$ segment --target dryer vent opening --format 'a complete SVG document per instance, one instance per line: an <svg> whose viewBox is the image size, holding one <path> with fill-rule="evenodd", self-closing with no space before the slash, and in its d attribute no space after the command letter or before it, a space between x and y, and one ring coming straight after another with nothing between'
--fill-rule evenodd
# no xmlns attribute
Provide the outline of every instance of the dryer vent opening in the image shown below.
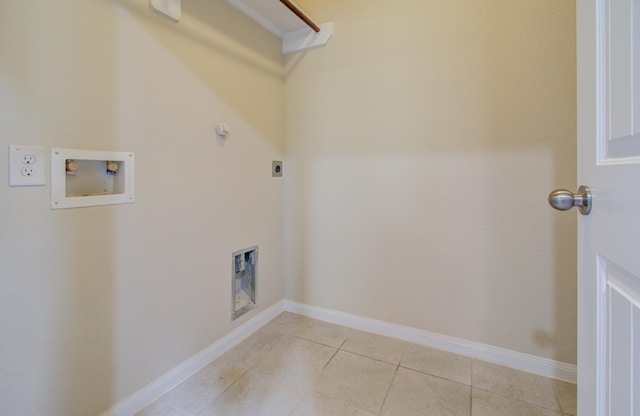
<svg viewBox="0 0 640 416"><path fill-rule="evenodd" d="M258 259L258 246L234 252L232 256L232 321L241 316L253 308L256 303L256 282Z"/></svg>

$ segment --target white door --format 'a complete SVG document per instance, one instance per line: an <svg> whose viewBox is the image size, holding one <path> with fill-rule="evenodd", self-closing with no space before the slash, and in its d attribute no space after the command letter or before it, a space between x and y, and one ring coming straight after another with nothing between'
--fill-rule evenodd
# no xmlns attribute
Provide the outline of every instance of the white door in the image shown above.
<svg viewBox="0 0 640 416"><path fill-rule="evenodd" d="M593 195L592 212L587 216L578 214L578 416L640 416L640 0L577 0L578 92L578 179L581 184L590 187Z"/></svg>

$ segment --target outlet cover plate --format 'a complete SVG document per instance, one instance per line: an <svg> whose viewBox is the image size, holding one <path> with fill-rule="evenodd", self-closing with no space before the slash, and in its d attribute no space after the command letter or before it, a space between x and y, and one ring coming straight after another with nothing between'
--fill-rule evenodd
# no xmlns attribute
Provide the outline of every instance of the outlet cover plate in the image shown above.
<svg viewBox="0 0 640 416"><path fill-rule="evenodd" d="M283 162L281 161L272 161L272 177L282 177Z"/></svg>
<svg viewBox="0 0 640 416"><path fill-rule="evenodd" d="M46 185L46 159L45 157L46 151L45 147L35 146L9 145L9 161L8 184L10 187L33 186L39 186Z"/></svg>

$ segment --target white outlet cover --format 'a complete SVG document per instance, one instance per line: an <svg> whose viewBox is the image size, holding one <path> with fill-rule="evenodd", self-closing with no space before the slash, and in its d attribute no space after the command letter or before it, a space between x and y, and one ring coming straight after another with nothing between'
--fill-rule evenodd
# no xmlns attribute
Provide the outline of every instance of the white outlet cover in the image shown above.
<svg viewBox="0 0 640 416"><path fill-rule="evenodd" d="M161 14L170 19L176 22L180 20L181 16L181 0L150 0L149 6L151 10Z"/></svg>
<svg viewBox="0 0 640 416"><path fill-rule="evenodd" d="M46 185L46 151L45 147L35 146L9 145L9 161L8 184L11 187L28 186L39 186Z"/></svg>

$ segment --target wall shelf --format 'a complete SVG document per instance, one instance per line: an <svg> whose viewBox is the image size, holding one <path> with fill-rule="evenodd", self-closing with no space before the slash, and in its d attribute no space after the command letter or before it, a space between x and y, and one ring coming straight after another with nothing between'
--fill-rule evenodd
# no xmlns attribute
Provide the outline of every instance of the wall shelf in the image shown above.
<svg viewBox="0 0 640 416"><path fill-rule="evenodd" d="M333 35L333 22L315 25L312 19L290 0L224 0L228 3L251 18L282 39L283 54L299 52L324 46ZM317 32L310 26L315 26L319 31Z"/></svg>

